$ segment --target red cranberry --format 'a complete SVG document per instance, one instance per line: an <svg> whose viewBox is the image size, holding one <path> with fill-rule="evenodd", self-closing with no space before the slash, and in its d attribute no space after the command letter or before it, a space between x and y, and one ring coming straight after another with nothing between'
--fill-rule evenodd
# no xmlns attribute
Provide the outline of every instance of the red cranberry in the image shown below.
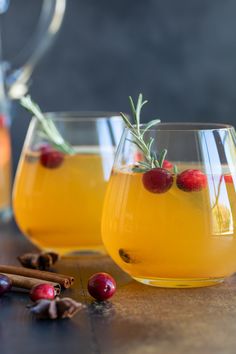
<svg viewBox="0 0 236 354"><path fill-rule="evenodd" d="M0 114L0 128L4 128L5 125L6 127L6 117L2 114Z"/></svg>
<svg viewBox="0 0 236 354"><path fill-rule="evenodd" d="M29 295L32 301L36 301L42 299L46 299L51 300L55 298L55 290L53 286L49 284L43 283L33 287L30 291Z"/></svg>
<svg viewBox="0 0 236 354"><path fill-rule="evenodd" d="M169 170L171 170L173 168L173 164L169 161L168 160L164 160L162 166L162 168Z"/></svg>
<svg viewBox="0 0 236 354"><path fill-rule="evenodd" d="M116 288L116 283L112 276L106 273L96 273L90 277L88 281L88 285L87 286L89 294L97 300L102 301L104 301L111 297L112 297L115 292Z"/></svg>
<svg viewBox="0 0 236 354"><path fill-rule="evenodd" d="M233 179L232 175L224 175L224 179L226 183L233 183Z"/></svg>
<svg viewBox="0 0 236 354"><path fill-rule="evenodd" d="M61 152L56 150L52 147L49 145L45 145L39 148L41 153L40 156L40 161L43 166L47 168L53 169L59 167L63 162L64 158L64 154Z"/></svg>
<svg viewBox="0 0 236 354"><path fill-rule="evenodd" d="M11 279L7 276L3 274L0 274L0 295L2 295L7 292L10 291L11 287L12 287L12 283Z"/></svg>
<svg viewBox="0 0 236 354"><path fill-rule="evenodd" d="M153 193L163 193L168 191L171 187L173 183L173 177L171 173L167 170L163 168L154 168L154 169L147 171L149 172L144 173L142 179L144 187L149 191Z"/></svg>
<svg viewBox="0 0 236 354"><path fill-rule="evenodd" d="M134 158L135 163L136 162L143 161L143 153L138 151L138 152L135 153Z"/></svg>
<svg viewBox="0 0 236 354"><path fill-rule="evenodd" d="M177 176L176 185L177 183L178 188L186 192L199 191L200 191L207 186L207 178L205 174L199 170L195 169L189 169L184 171Z"/></svg>

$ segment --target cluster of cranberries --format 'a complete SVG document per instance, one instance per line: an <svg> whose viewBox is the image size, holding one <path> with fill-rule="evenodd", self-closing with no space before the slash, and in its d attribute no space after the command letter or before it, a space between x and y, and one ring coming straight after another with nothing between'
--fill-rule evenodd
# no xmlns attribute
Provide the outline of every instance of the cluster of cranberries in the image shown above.
<svg viewBox="0 0 236 354"><path fill-rule="evenodd" d="M87 287L90 295L94 298L99 301L104 301L112 297L116 290L116 283L113 277L107 273L101 272L100 273L96 273L89 278ZM35 286L31 289L29 295L31 300L35 302L36 301L44 299L45 300L53 300L56 296L54 287L50 284L46 283L42 283ZM12 283L9 277L3 274L0 274L0 296L10 291L12 287Z"/></svg>
<svg viewBox="0 0 236 354"><path fill-rule="evenodd" d="M90 277L88 281L88 286L87 284L89 294L94 298L99 301L104 301L112 297L115 292L116 288L116 283L113 277L106 273L100 272L102 273L96 273ZM35 301L43 299L52 300L55 298L55 291L53 286L49 284L43 283L33 287L30 292L29 295L32 301Z"/></svg>
<svg viewBox="0 0 236 354"><path fill-rule="evenodd" d="M171 187L174 181L173 173L170 170L174 167L169 161L165 160L162 168L156 168L152 169L145 173L143 175L142 179L144 187L149 191L153 193L163 193L168 191ZM178 188L186 192L199 191L206 187L207 183L207 178L205 174L199 170L195 169L188 169L177 175L176 180L176 184Z"/></svg>

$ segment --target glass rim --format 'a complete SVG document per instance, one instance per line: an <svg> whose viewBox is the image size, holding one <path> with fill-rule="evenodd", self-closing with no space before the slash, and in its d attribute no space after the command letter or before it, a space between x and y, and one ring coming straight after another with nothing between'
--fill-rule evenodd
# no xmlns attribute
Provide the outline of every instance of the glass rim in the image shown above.
<svg viewBox="0 0 236 354"><path fill-rule="evenodd" d="M85 122L90 122L104 119L121 120L123 120L122 119L119 112L105 111L60 111L58 112L54 111L56 112L46 112L42 113L47 117L50 117L53 121L58 122L62 121L75 122L80 122L78 121ZM34 115L32 118L33 120L37 119Z"/></svg>
<svg viewBox="0 0 236 354"><path fill-rule="evenodd" d="M191 132L210 131L215 131L230 130L234 129L234 126L229 124L221 123L215 123L195 122L161 122L156 124L156 126L152 126L148 131L152 131L179 132ZM145 123L140 125L141 129L141 131L146 129L145 128L148 123ZM127 131L131 130L127 127L125 127L125 130Z"/></svg>

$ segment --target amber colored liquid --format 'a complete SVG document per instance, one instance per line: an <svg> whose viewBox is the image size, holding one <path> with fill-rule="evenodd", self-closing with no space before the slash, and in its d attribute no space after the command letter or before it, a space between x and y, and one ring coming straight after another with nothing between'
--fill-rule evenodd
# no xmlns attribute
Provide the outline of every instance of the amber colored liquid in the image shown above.
<svg viewBox="0 0 236 354"><path fill-rule="evenodd" d="M159 283L155 284L155 279L181 279L175 286L188 286L188 282L181 281L189 279L195 280L202 279L203 283L197 286L204 285L204 279L222 278L236 271L236 240L235 233L236 211L236 193L234 185L236 181L226 182L223 176L208 176L209 187L199 192L183 192L174 184L168 192L161 194L153 194L146 190L142 183L142 174L136 174L126 171L114 171L109 184L105 200L102 227L103 241L108 252L118 265L133 277L144 282L148 280L153 280L153 285L160 285Z"/></svg>
<svg viewBox="0 0 236 354"><path fill-rule="evenodd" d="M60 167L53 169L49 169L42 166L39 160L38 153L30 152L26 152L21 160L15 183L13 197L13 204L16 220L23 233L34 243L42 249L47 250L54 250L61 254L69 253L81 250L100 251L104 250L102 245L100 228L101 220L102 206L106 187L109 176L109 167L113 160L113 152L106 152L101 155L97 153L79 153L75 155L66 155L64 162Z"/></svg>
<svg viewBox="0 0 236 354"><path fill-rule="evenodd" d="M3 127L4 128L0 128L0 212L4 210L5 208L9 208L10 204L11 188L11 157L10 138L9 134L8 129Z"/></svg>

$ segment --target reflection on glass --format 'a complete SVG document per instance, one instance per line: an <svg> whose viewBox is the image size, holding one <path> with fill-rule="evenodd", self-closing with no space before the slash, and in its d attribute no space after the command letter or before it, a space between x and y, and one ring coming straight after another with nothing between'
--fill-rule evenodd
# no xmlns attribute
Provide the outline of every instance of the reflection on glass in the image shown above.
<svg viewBox="0 0 236 354"><path fill-rule="evenodd" d="M201 152L208 177L209 199L212 211L212 217L211 222L213 235L225 235L232 236L234 231L234 227L232 210L233 206L233 201L235 190L235 182L236 171L235 164L236 154L234 141L232 138L233 134L231 130L223 129L222 130L208 131L201 131L199 135L201 143Z"/></svg>

